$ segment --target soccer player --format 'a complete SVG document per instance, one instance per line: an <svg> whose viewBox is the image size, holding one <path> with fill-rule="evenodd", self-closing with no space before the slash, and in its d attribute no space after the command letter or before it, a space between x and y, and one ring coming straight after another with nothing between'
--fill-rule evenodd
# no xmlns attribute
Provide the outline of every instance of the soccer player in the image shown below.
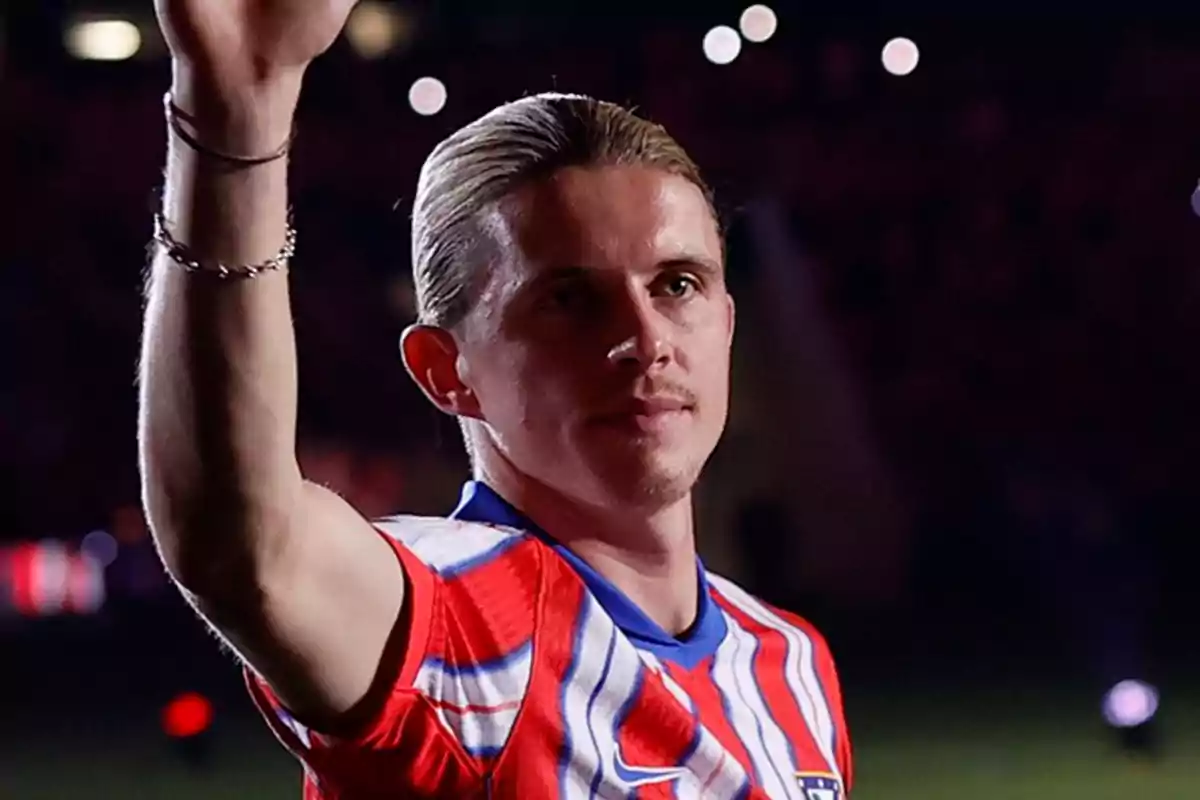
<svg viewBox="0 0 1200 800"><path fill-rule="evenodd" d="M453 134L433 151L420 174L413 217L412 257L421 317L402 339L402 361L433 405L460 419L475 472L449 518L396 517L371 524L331 492L304 479L296 460L297 372L286 269L296 241L288 216L286 156L305 68L337 37L352 7L350 0L159 0L157 8L173 57L173 81L165 102L169 143L166 191L156 229L141 369L140 453L145 507L165 564L185 596L244 661L250 693L279 739L303 763L306 798L518 798L635 797L837 799L849 789L852 762L837 678L827 644L810 625L704 570L694 550L691 488L725 426L735 305L725 289L722 240L707 188L691 160L665 131L614 105L576 96L538 95L504 105Z"/></svg>

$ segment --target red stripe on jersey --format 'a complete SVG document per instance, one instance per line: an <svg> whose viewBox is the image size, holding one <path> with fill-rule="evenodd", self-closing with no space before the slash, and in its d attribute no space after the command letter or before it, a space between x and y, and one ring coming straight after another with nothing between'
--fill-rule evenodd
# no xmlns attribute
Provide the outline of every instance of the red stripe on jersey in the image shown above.
<svg viewBox="0 0 1200 800"><path fill-rule="evenodd" d="M766 627L753 619L718 593L715 598L722 609L760 643L753 662L754 679L770 713L791 743L795 754L797 770L828 771L828 765L820 750L807 721L788 682L786 659L789 647L787 639L782 632ZM826 702L824 696L811 697L811 702L822 704ZM817 641L813 639L814 655L819 648Z"/></svg>
<svg viewBox="0 0 1200 800"><path fill-rule="evenodd" d="M714 656L708 656L691 670L686 670L673 663L664 662L668 672L693 700L700 721L741 764L747 773L753 775L754 771L749 754L734 730L724 709L723 702L718 688L711 678L711 669Z"/></svg>
<svg viewBox="0 0 1200 800"><path fill-rule="evenodd" d="M533 645L534 661L529 690L510 736L510 741L535 741L536 747L508 747L495 763L492 797L496 800L523 800L527 798L554 798L559 796L559 761L565 748L566 739L562 703L563 686L573 661L576 630L585 596L585 587L560 559L546 558L543 562L544 577L539 589L538 617L535 621Z"/></svg>
<svg viewBox="0 0 1200 800"><path fill-rule="evenodd" d="M541 544L531 538L505 550L494 558L443 581L439 587L441 599L446 608L443 630L428 655L442 660L450 667L469 667L503 658L527 643L533 635L538 578L544 556Z"/></svg>
<svg viewBox="0 0 1200 800"><path fill-rule="evenodd" d="M687 712L666 686L662 678L647 666L643 684L618 733L619 751L627 763L642 768L675 767L681 764L699 735L699 727L694 717ZM672 798L674 786L670 781L640 786L632 795L640 800L655 798Z"/></svg>

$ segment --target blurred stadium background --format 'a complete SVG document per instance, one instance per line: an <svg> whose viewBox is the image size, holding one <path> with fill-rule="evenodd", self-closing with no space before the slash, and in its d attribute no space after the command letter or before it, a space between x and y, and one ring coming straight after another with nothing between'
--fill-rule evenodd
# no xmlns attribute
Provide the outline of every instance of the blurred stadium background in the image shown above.
<svg viewBox="0 0 1200 800"><path fill-rule="evenodd" d="M730 230L730 277L740 302L734 417L700 494L702 548L712 566L821 624L839 657L857 751L858 800L1200 799L1200 709L1196 479L1200 437L1200 225L1188 200L1200 175L1200 30L1192 17L1147 3L1055 11L1051 4L781 3L752 8L721 0L576 3L412 0L362 3L336 50L315 68L302 109L293 177L302 248L294 272L302 364L303 462L368 513L446 511L465 468L454 425L428 409L399 366L395 338L411 316L406 209L423 155L450 130L506 99L544 89L579 91L633 104L675 132L717 184ZM236 671L167 586L137 509L133 378L139 331L139 281L165 139L160 102L168 67L148 2L39 0L0 7L0 798L297 798L300 772L255 719Z"/></svg>

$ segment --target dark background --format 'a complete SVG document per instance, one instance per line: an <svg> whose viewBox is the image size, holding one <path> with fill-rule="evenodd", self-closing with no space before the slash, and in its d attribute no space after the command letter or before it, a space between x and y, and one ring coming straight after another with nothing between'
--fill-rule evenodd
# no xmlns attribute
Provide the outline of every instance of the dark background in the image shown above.
<svg viewBox="0 0 1200 800"><path fill-rule="evenodd" d="M714 182L730 232L730 280L740 305L733 420L699 494L702 546L711 567L817 622L832 643L844 678L863 798L1200 798L1196 468L1200 390L1200 224L1189 203L1200 173L1200 25L1158 3L1095 6L778 3L779 32L722 67L705 61L700 39L715 24L736 25L743 6L726 2L480 3L385 4L402 12L409 35L381 59L364 59L346 38L313 70L301 110L292 176L301 254L293 267L302 381L302 456L306 469L370 513L447 511L467 470L454 423L430 410L400 367L395 340L412 315L406 218L420 163L438 139L499 103L538 90L578 91L634 105L677 135ZM0 797L296 797L299 772L253 718L232 663L166 584L140 520L134 430L140 282L166 139L160 103L169 72L148 3L38 2L0 4L0 699ZM147 38L135 59L114 63L74 60L62 37L82 12L131 18ZM1125 678L1153 683L1163 701L1154 723L1123 736L1103 724L1101 696ZM160 709L182 691L202 692L216 710L210 734L181 744L160 732ZM445 81L449 99L442 113L422 118L408 107L408 86L425 74ZM913 38L922 56L912 75L888 75L879 54L894 35Z"/></svg>

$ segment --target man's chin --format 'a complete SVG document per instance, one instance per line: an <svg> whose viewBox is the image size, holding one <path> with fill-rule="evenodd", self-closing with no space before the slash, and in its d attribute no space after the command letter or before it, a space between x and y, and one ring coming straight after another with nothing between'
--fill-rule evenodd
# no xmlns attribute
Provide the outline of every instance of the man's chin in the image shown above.
<svg viewBox="0 0 1200 800"><path fill-rule="evenodd" d="M639 453L632 457L606 460L602 467L594 470L594 476L599 484L600 491L617 503L640 508L659 508L687 498L695 485L699 472L688 460L678 457L670 458L664 453Z"/></svg>

